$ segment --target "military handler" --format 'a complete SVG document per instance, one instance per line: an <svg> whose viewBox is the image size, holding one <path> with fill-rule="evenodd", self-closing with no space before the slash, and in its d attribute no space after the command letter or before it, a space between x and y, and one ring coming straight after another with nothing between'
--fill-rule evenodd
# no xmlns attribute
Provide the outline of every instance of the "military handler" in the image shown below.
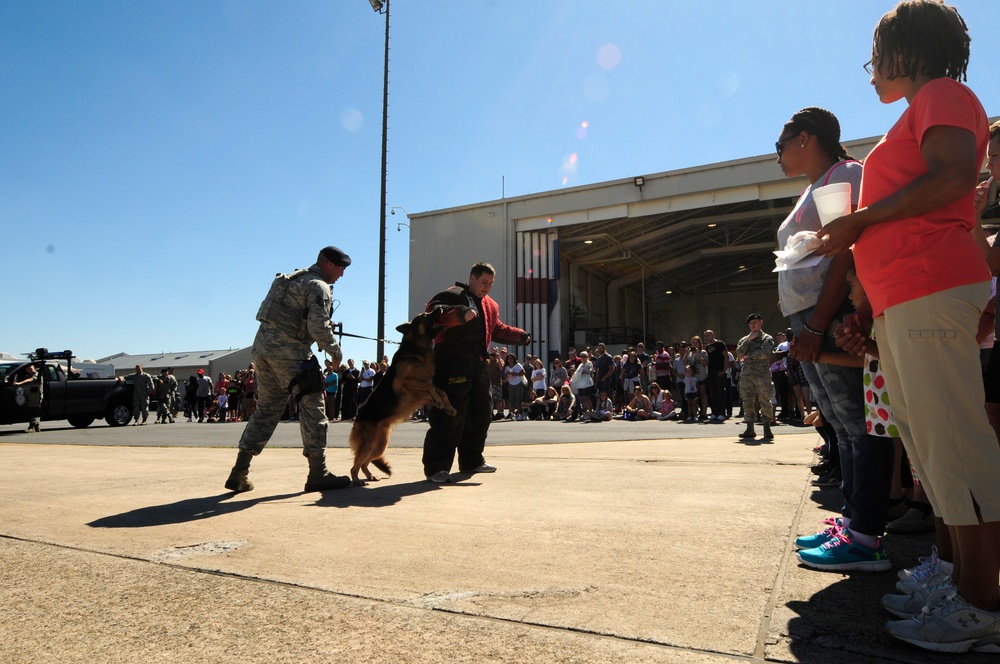
<svg viewBox="0 0 1000 664"><path fill-rule="evenodd" d="M774 439L770 427L774 420L774 408L772 402L774 391L769 368L771 355L775 346L773 338L762 330L763 320L759 313L751 313L746 320L751 333L740 339L735 352L737 359L744 359L739 384L743 417L748 427L739 437L744 438L756 438L754 424L758 407L763 420L763 439Z"/></svg>
<svg viewBox="0 0 1000 664"><path fill-rule="evenodd" d="M450 482L450 472L457 448L460 473L493 473L497 468L486 463L483 454L485 443L492 417L492 394L487 368L491 340L528 345L531 336L523 330L501 323L498 304L488 295L493 285L496 270L487 262L479 262L472 267L468 284L460 283L434 296L427 306L427 312L441 305L445 310L436 321L446 327L435 338L435 368L434 385L446 392L458 414L450 416L441 409L431 408L429 414L430 428L425 436L423 458L425 477L436 484Z"/></svg>
<svg viewBox="0 0 1000 664"><path fill-rule="evenodd" d="M154 381L151 375L144 372L142 365L137 364L135 368L135 373L125 378L126 382L132 382L133 386L132 411L133 409L133 425L144 425L148 419L150 395L154 393L155 389Z"/></svg>
<svg viewBox="0 0 1000 664"><path fill-rule="evenodd" d="M174 423L173 413L171 409L171 404L173 396L169 372L169 368L163 368L157 381L156 388L156 393L158 405L156 423Z"/></svg>
<svg viewBox="0 0 1000 664"><path fill-rule="evenodd" d="M167 369L166 380L168 385L169 399L168 408L171 418L171 422L173 422L179 409L179 404L177 403L178 389L179 385L174 373L174 367L168 367Z"/></svg>
<svg viewBox="0 0 1000 664"><path fill-rule="evenodd" d="M247 479L251 460L264 449L279 421L291 393L297 401L304 456L308 458L309 472L304 488L306 492L345 488L351 484L349 477L332 475L326 468L325 455L328 422L323 407L323 377L319 364L311 350L314 342L331 357L335 365L340 365L343 356L330 319L332 312L331 285L337 281L351 263L351 258L337 247L329 246L320 251L316 263L309 268L276 277L255 318L261 323L252 347L257 407L240 438L238 457L224 487L236 492L253 490L253 484Z"/></svg>

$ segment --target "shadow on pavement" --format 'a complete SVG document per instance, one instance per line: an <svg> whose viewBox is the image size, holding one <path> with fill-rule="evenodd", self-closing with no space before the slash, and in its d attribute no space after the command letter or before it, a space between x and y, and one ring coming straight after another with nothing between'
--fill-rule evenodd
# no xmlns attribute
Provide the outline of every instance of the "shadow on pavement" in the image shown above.
<svg viewBox="0 0 1000 664"><path fill-rule="evenodd" d="M226 492L216 496L187 499L168 504L144 507L119 514L100 518L85 525L95 528L134 528L177 524L191 522L244 510L261 503L286 499L301 496L303 492L279 495L262 496L258 498L247 497L235 502L228 502L238 494Z"/></svg>
<svg viewBox="0 0 1000 664"><path fill-rule="evenodd" d="M41 432L67 431L78 430L77 428L67 424L61 425L48 422L43 422ZM0 437L4 437L24 434L28 433L24 430L25 424L20 424L16 429L12 428L0 431ZM25 438L29 441L37 439L37 434L31 434L32 437Z"/></svg>
<svg viewBox="0 0 1000 664"><path fill-rule="evenodd" d="M829 487L811 487L811 491L810 500L823 509L833 513L838 516L841 514L841 510L844 503L844 495L839 486L833 486ZM817 528L819 529L820 524L817 524Z"/></svg>
<svg viewBox="0 0 1000 664"><path fill-rule="evenodd" d="M897 648L892 639L883 633L884 624L893 617L883 611L880 602L881 595L888 591L893 575L856 572L818 592L806 601L792 601L786 605L796 616L788 622L789 649L796 656L795 661L807 662L868 661L907 661L908 648L899 648L899 660L890 659L885 656Z"/></svg>
<svg viewBox="0 0 1000 664"><path fill-rule="evenodd" d="M370 482L363 487L349 487L344 490L325 492L316 502L316 506L344 508L348 507L385 507L397 504L404 498L420 495L432 491L453 489L459 487L468 487L479 486L481 483L467 483L460 480L473 476L469 474L453 473L451 483L437 484L424 480L398 484L384 484L380 482Z"/></svg>

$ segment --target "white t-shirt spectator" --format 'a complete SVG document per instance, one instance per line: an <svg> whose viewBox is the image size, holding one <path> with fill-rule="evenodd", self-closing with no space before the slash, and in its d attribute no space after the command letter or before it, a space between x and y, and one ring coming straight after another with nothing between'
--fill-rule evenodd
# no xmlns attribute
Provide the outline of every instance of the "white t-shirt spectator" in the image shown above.
<svg viewBox="0 0 1000 664"><path fill-rule="evenodd" d="M369 388L373 387L373 379L375 375L375 371L370 368L363 370L361 374L359 388Z"/></svg>
<svg viewBox="0 0 1000 664"><path fill-rule="evenodd" d="M534 369L531 375L532 387L540 394L544 394L547 387L546 378L546 371L544 367Z"/></svg>

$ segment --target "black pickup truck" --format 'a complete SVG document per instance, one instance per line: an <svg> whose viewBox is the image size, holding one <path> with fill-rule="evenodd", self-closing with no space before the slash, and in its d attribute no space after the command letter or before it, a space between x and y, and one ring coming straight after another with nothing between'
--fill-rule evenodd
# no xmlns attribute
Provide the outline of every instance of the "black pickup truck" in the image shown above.
<svg viewBox="0 0 1000 664"><path fill-rule="evenodd" d="M0 424L12 424L30 421L39 416L43 421L66 420L75 427L82 428L103 417L110 426L126 425L132 417L131 409L133 385L118 378L85 378L72 369L72 351L51 352L41 348L30 354L28 360L16 360L0 361ZM29 365L33 365L42 378L20 385L13 384L27 377Z"/></svg>

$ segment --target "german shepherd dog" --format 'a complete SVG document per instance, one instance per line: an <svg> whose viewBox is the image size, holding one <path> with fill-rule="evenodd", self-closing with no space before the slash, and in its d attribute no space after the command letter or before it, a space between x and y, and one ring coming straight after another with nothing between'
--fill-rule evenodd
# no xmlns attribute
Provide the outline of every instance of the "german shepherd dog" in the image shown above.
<svg viewBox="0 0 1000 664"><path fill-rule="evenodd" d="M411 321L395 328L403 335L400 347L394 355L386 374L358 410L349 437L351 449L354 454L354 464L351 470L353 485L362 486L367 482L379 480L368 471L370 463L390 477L391 469L384 457L392 429L399 423L407 419L419 408L428 403L452 415L457 414L445 393L432 384L435 366L433 352L433 339L440 327L434 324L443 307L435 307L431 312L419 314ZM364 473L366 480L359 480L359 470Z"/></svg>

